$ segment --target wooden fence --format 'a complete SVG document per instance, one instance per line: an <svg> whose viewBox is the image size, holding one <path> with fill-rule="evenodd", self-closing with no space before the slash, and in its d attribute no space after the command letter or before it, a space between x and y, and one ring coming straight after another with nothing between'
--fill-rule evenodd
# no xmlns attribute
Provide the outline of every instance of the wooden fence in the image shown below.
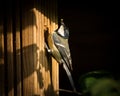
<svg viewBox="0 0 120 96"><path fill-rule="evenodd" d="M44 25L48 26L50 32L51 32L57 28L57 0L8 0L3 4L2 11L2 15L0 15L0 96L58 96L59 94L58 90L59 88L59 80L58 75L59 70L58 65L55 60L50 57L45 50L44 45Z"/></svg>

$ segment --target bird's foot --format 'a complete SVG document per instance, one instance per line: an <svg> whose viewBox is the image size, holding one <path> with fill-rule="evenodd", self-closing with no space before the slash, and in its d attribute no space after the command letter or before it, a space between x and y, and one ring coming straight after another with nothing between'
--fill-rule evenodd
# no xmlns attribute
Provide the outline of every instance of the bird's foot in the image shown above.
<svg viewBox="0 0 120 96"><path fill-rule="evenodd" d="M53 52L49 49L47 49L48 53L51 54Z"/></svg>

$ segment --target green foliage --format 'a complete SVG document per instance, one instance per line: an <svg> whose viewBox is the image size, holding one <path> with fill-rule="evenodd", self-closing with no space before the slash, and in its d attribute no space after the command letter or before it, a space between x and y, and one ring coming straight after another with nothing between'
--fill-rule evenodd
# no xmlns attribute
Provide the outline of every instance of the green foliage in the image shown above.
<svg viewBox="0 0 120 96"><path fill-rule="evenodd" d="M80 86L80 90L83 92L85 92L89 90L97 81L98 79L105 78L113 78L111 74L109 72L103 71L91 71L93 72L89 72L85 74L80 77L78 83L79 81Z"/></svg>
<svg viewBox="0 0 120 96"><path fill-rule="evenodd" d="M92 96L120 96L120 86L117 81L116 81L112 79L104 78L105 79L100 79L95 83L97 84L95 84L91 87L90 92Z"/></svg>
<svg viewBox="0 0 120 96"><path fill-rule="evenodd" d="M92 71L94 72L90 72L86 74L85 74L79 78L80 90L84 93L88 93L90 94L86 96L120 96L120 84L115 80L114 79L112 75L108 72L102 71Z"/></svg>

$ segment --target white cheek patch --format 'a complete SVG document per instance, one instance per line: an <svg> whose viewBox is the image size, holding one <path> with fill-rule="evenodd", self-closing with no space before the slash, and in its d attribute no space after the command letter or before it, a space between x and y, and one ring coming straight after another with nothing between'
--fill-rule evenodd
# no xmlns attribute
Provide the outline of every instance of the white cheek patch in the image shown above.
<svg viewBox="0 0 120 96"><path fill-rule="evenodd" d="M63 25L62 24L58 30L58 32L61 36L65 36L64 29Z"/></svg>

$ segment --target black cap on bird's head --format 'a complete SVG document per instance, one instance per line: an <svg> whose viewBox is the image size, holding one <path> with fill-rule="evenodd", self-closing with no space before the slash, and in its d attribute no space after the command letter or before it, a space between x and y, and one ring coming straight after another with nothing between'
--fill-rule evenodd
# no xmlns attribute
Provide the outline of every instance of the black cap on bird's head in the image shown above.
<svg viewBox="0 0 120 96"><path fill-rule="evenodd" d="M61 25L64 25L63 19L60 20Z"/></svg>
<svg viewBox="0 0 120 96"><path fill-rule="evenodd" d="M63 21L63 19L61 19L60 25L57 30L56 29L57 34L66 39L70 38L69 37L69 30L66 26Z"/></svg>

